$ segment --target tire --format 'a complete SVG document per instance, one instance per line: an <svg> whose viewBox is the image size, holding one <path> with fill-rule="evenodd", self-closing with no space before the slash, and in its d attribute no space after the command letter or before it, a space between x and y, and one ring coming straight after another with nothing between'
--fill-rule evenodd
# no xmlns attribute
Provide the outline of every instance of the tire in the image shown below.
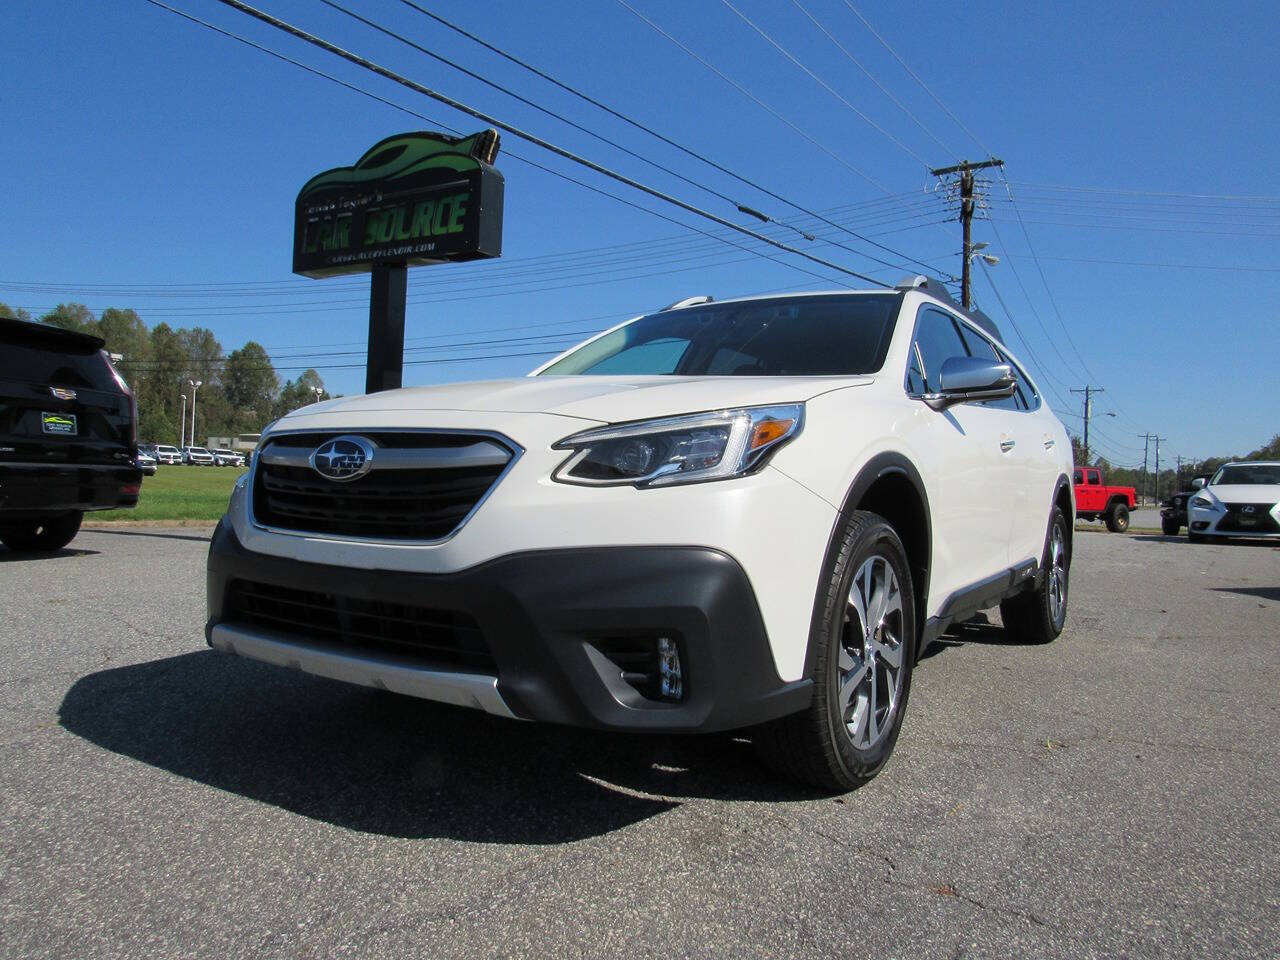
<svg viewBox="0 0 1280 960"><path fill-rule="evenodd" d="M1108 509L1106 515L1106 527L1110 532L1125 533L1129 526L1129 509L1124 503L1115 502Z"/></svg>
<svg viewBox="0 0 1280 960"><path fill-rule="evenodd" d="M1000 605L1001 616L1006 630L1015 641L1026 644L1043 644L1051 642L1059 636L1065 624L1069 594L1070 540L1067 524L1061 509L1055 506L1050 516L1050 526L1042 562L1042 575L1038 577L1034 589L1002 601Z"/></svg>
<svg viewBox="0 0 1280 960"><path fill-rule="evenodd" d="M823 571L821 604L809 640L813 666L814 696L808 709L758 728L754 740L763 763L784 776L840 793L861 786L877 774L892 754L907 706L918 641L914 592L905 550L895 530L879 515L857 510L844 519L836 554ZM869 636L865 623L876 620Z"/></svg>
<svg viewBox="0 0 1280 960"><path fill-rule="evenodd" d="M0 541L12 551L24 553L35 552L51 552L63 548L78 534L84 514L77 511L51 518L0 523Z"/></svg>
<svg viewBox="0 0 1280 960"><path fill-rule="evenodd" d="M1181 528L1181 524L1175 519L1163 517L1161 523L1162 533L1167 536L1176 536L1179 532Z"/></svg>

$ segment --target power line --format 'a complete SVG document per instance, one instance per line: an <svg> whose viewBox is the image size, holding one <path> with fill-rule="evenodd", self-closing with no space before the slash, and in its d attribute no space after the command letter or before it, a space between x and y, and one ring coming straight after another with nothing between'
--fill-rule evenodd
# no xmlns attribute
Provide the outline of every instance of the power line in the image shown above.
<svg viewBox="0 0 1280 960"><path fill-rule="evenodd" d="M839 155L736 80L717 67L633 6L626 0L616 0L617 3L691 58L710 71L745 97L792 130L821 152L888 196L894 196L885 186ZM870 241L880 248L897 255L896 251Z"/></svg>
<svg viewBox="0 0 1280 960"><path fill-rule="evenodd" d="M830 158L886 194L891 192L877 181L841 157L770 105L745 88L742 84L730 77L642 13L625 0L615 0L622 6L655 31L737 90L746 97L786 125Z"/></svg>
<svg viewBox="0 0 1280 960"><path fill-rule="evenodd" d="M403 4L578 98L695 159L782 203L831 225L838 226L833 221L726 167L717 161L669 137L547 73L539 68L490 43L439 15L410 0L400 0ZM758 215L767 222L780 224L794 229L807 239L814 239L802 230L785 221L747 209L738 203L738 210ZM841 247L887 266L898 266L848 247ZM883 249L888 249L842 226L852 236ZM907 255L897 251L891 251L902 259L919 264Z"/></svg>
<svg viewBox="0 0 1280 960"><path fill-rule="evenodd" d="M848 0L843 0L846 6L863 24L867 29L885 48L934 101L960 128L967 135L978 145L987 156L993 156L994 152L990 150L979 140L950 108L945 104L871 24L861 12Z"/></svg>
<svg viewBox="0 0 1280 960"><path fill-rule="evenodd" d="M686 202L554 144L549 141L405 77L372 61L344 49L238 0L217 0L221 3L358 66L453 108L482 122L489 124L593 171L676 207L779 249L841 273L882 286L887 286L880 281L793 247Z"/></svg>
<svg viewBox="0 0 1280 960"><path fill-rule="evenodd" d="M1030 181L1014 180L1018 185L1059 191L1133 195L1206 200L1239 201L1253 201L1280 204L1280 196L1266 195L1195 194L1139 190L1126 188L1113 188L1086 186L1075 186L1039 183Z"/></svg>
<svg viewBox="0 0 1280 960"><path fill-rule="evenodd" d="M151 4L224 36L237 41L352 91L421 119L455 134L460 133L454 127L433 120L418 112L295 60L264 46L179 10L159 0L145 0ZM505 155L575 185L687 230L711 237L711 233L691 224L685 223L537 162L524 157L508 149ZM774 256L758 251L752 251L738 242L725 238L716 238L722 242L819 279L830 279L807 269L784 261ZM729 223L732 228L740 231L745 229ZM393 77L398 76L387 71L384 76ZM800 256L809 256L800 251Z"/></svg>
<svg viewBox="0 0 1280 960"><path fill-rule="evenodd" d="M905 152L914 158L928 170L929 164L924 158L882 127L792 54L775 39L739 10L728 0L721 0L722 4L734 13L784 56L865 122Z"/></svg>
<svg viewBox="0 0 1280 960"><path fill-rule="evenodd" d="M1004 182L1010 203L1015 212L1045 290L1060 326L1068 342L1079 361L1089 380L1097 380L1089 368L1082 354L1076 345L1063 318L1057 302L1048 283L1046 274L1022 217L1020 209L1014 199L1011 188L1001 169L1000 174Z"/></svg>
<svg viewBox="0 0 1280 960"><path fill-rule="evenodd" d="M797 7L877 88L911 119L918 127L938 144L946 154L958 158L959 154L950 148L915 116L916 115L890 91L836 38L834 34L797 0L792 0L793 5Z"/></svg>

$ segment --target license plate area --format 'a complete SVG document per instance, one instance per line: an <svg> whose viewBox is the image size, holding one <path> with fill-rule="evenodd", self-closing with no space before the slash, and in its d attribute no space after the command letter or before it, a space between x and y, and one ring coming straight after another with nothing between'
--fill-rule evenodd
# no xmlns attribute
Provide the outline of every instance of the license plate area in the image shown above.
<svg viewBox="0 0 1280 960"><path fill-rule="evenodd" d="M78 435L78 424L76 415L67 413L60 413L41 411L41 429L44 434L74 436Z"/></svg>

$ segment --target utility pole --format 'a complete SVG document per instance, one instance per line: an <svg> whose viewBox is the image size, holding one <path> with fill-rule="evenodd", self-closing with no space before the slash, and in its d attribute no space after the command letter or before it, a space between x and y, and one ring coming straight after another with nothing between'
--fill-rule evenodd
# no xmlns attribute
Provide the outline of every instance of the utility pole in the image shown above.
<svg viewBox="0 0 1280 960"><path fill-rule="evenodd" d="M970 292L971 262L974 252L971 240L971 222L975 208L974 193L974 171L989 168L1003 166L1003 161L993 157L985 161L974 163L964 161L956 165L930 170L931 174L938 177L959 173L961 205L959 218L962 224L962 305L966 310L970 308L971 298Z"/></svg>
<svg viewBox="0 0 1280 960"><path fill-rule="evenodd" d="M1169 438L1161 438L1155 435L1152 439L1154 440L1155 469L1154 486L1155 484L1154 499L1157 504L1159 503L1159 445L1162 440L1166 440Z"/></svg>
<svg viewBox="0 0 1280 960"><path fill-rule="evenodd" d="M1084 389L1070 389L1074 393L1083 393L1085 397L1084 402L1084 426L1083 441L1085 462L1081 466L1087 466L1089 462L1089 426L1092 414L1092 398L1094 394L1105 392L1102 388L1095 388L1087 385Z"/></svg>
<svg viewBox="0 0 1280 960"><path fill-rule="evenodd" d="M1149 433L1137 435L1144 439L1143 483L1142 489L1144 499L1148 491L1148 474L1147 470L1150 440L1156 435Z"/></svg>

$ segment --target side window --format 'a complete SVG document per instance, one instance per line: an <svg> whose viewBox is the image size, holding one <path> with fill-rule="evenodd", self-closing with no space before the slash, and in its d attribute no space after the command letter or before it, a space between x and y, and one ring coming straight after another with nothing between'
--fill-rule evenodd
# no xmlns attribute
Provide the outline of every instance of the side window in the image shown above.
<svg viewBox="0 0 1280 960"><path fill-rule="evenodd" d="M997 351L1002 362L1009 364L1014 374L1016 382L1016 390L1013 398L1017 404L1016 409L1024 411L1035 410L1037 397L1033 386L1028 379L1024 371L1002 350Z"/></svg>
<svg viewBox="0 0 1280 960"><path fill-rule="evenodd" d="M1074 484L1079 485L1083 484L1083 471L1077 468L1074 472L1073 480Z"/></svg>
<svg viewBox="0 0 1280 960"><path fill-rule="evenodd" d="M935 392L938 388L938 374L943 363L951 357L968 355L952 318L941 311L925 308L920 313L917 321L913 351L907 377L908 390L914 394ZM922 369L917 369L917 356Z"/></svg>
<svg viewBox="0 0 1280 960"><path fill-rule="evenodd" d="M977 358L998 362L1008 362L986 338L963 323L957 324L970 355ZM1019 402L1017 392L1012 396L995 400L984 401L982 405L1001 409L1016 410L1027 410L1025 402Z"/></svg>

